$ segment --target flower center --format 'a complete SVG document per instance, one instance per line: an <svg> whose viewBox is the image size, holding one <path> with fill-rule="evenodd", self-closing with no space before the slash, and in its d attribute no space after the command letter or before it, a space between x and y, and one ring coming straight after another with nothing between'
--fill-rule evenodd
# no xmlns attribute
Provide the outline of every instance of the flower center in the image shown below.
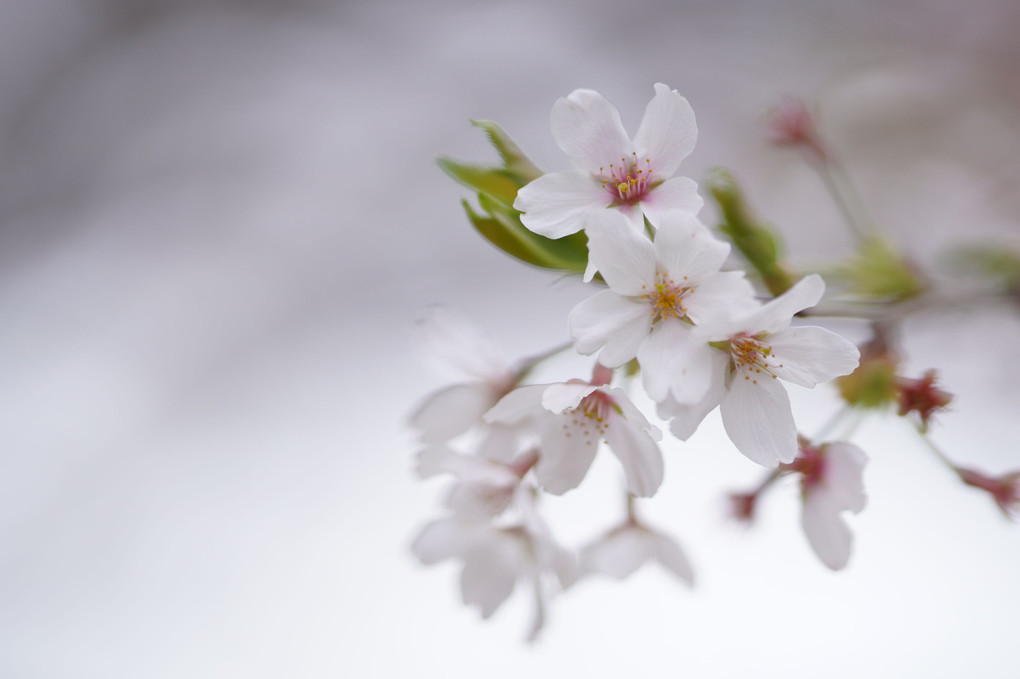
<svg viewBox="0 0 1020 679"><path fill-rule="evenodd" d="M562 425L569 438L573 433L581 436L587 445L593 445L603 438L608 427L608 416L611 410L618 408L612 398L600 390L596 390L582 399L577 408L567 412L569 420Z"/></svg>
<svg viewBox="0 0 1020 679"><path fill-rule="evenodd" d="M771 347L764 344L754 337L742 335L730 339L730 354L738 373L742 373L745 379L757 383L758 375L767 374L774 379L778 377L773 372L773 368L784 366L776 362Z"/></svg>
<svg viewBox="0 0 1020 679"><path fill-rule="evenodd" d="M642 164L639 160L636 153L632 153L632 159L622 158L619 164L611 163L608 168L600 167L600 174L602 186L620 203L629 204L639 201L644 194L651 188L652 174L651 160L647 157Z"/></svg>
<svg viewBox="0 0 1020 679"><path fill-rule="evenodd" d="M683 304L684 297L693 287L678 284L666 273L657 271L653 290L648 290L646 285L641 287L646 291L639 297L652 305L654 322L669 318L682 319L686 317L686 310ZM686 281L686 275L683 280Z"/></svg>

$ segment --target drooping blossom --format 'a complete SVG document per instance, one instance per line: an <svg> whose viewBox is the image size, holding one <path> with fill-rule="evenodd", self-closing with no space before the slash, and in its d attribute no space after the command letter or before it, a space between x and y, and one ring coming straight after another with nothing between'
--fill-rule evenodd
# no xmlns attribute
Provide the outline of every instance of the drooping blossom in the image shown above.
<svg viewBox="0 0 1020 679"><path fill-rule="evenodd" d="M579 557L579 570L581 575L599 573L621 580L628 577L644 564L655 560L668 572L689 585L693 585L694 575L689 560L673 538L652 528L637 520L628 520L610 531L594 542L581 549Z"/></svg>
<svg viewBox="0 0 1020 679"><path fill-rule="evenodd" d="M985 491L990 495L1006 518L1014 520L1020 517L1020 471L1016 471L999 476L990 476L976 470L960 467L953 467L962 481L969 486Z"/></svg>
<svg viewBox="0 0 1020 679"><path fill-rule="evenodd" d="M509 393L484 416L487 421L511 426L523 424L531 425L538 437L539 458L535 466L535 475L539 485L552 494L560 495L580 484L592 463L600 442L604 440L623 466L627 488L634 496L653 496L663 480L663 460L656 441L662 439L659 429L650 424L622 390L605 385L575 382L521 386Z"/></svg>
<svg viewBox="0 0 1020 679"><path fill-rule="evenodd" d="M519 191L513 207L524 213L520 219L528 229L551 238L559 238L583 229L588 216L611 207L627 216L632 224L641 229L644 215L656 228L664 211L677 208L695 215L703 205L694 181L685 177L673 177L685 157L693 150L697 137L697 129L693 109L684 97L662 83L654 85L655 95L648 105L636 136L631 140L623 127L618 110L599 93L581 88L555 103L551 116L552 135L575 169L542 175Z"/></svg>
<svg viewBox="0 0 1020 679"><path fill-rule="evenodd" d="M441 307L431 308L419 325L417 342L425 358L435 363L439 369L457 374L464 380L436 391L426 397L411 415L411 422L425 444L438 444L449 440L480 424L484 413L517 383L518 375L513 366L480 330L457 314ZM506 438L507 432L489 431L490 436ZM494 441L492 446L501 446L502 442Z"/></svg>
<svg viewBox="0 0 1020 679"><path fill-rule="evenodd" d="M706 414L719 404L725 430L738 450L753 461L770 467L793 461L797 451L797 434L788 395L780 380L809 387L852 372L858 364L859 352L853 344L828 330L812 326L790 326L795 313L817 304L824 292L824 283L818 275L810 275L798 282L794 287L747 316L698 327L699 335L719 348L708 366L713 372L712 384L702 399L693 403L682 403L670 398L659 404L659 415L672 418L671 429L679 438L686 439L693 433Z"/></svg>
<svg viewBox="0 0 1020 679"><path fill-rule="evenodd" d="M447 506L458 515L482 519L497 517L509 506L525 475L534 465L537 459L537 452L533 450L523 452L510 462L504 462L481 455L468 455L456 452L446 445L440 444L423 449L419 454L417 470L422 479L441 474L450 474L457 480L447 496Z"/></svg>
<svg viewBox="0 0 1020 679"><path fill-rule="evenodd" d="M753 291L742 272L720 272L729 251L729 245L713 237L695 216L677 211L665 212L653 242L641 233L625 227L625 217L605 210L590 218L588 229L590 261L600 271L609 287L577 305L569 314L569 326L577 350L584 355L598 351L601 364L616 368L636 357L641 366L644 388L656 402L670 397L684 403L698 401L710 387L712 351L707 342L691 333L693 326L720 314L737 314L759 306L753 300Z"/></svg>
<svg viewBox="0 0 1020 679"><path fill-rule="evenodd" d="M800 474L803 504L802 525L812 549L824 564L834 570L842 569L847 563L850 555L853 537L842 516L843 512L859 513L867 502L863 484L863 469L868 459L866 454L855 445L845 442L834 442L819 447L803 446L799 457L789 467Z"/></svg>
<svg viewBox="0 0 1020 679"><path fill-rule="evenodd" d="M555 542L544 523L526 502L523 518L519 523L503 525L460 515L455 515L434 521L426 525L412 543L411 550L423 564L429 565L450 559L460 560L463 564L460 579L460 587L464 603L478 608L483 618L489 618L512 593L519 581L529 582L534 587L536 608L529 638L536 638L544 623L546 598L549 588L556 590L568 587L576 580L577 570L575 556Z"/></svg>

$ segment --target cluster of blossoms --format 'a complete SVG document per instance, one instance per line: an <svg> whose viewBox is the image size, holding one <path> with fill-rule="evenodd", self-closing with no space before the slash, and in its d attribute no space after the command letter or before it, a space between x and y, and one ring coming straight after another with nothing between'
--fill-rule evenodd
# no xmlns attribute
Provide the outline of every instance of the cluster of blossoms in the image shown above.
<svg viewBox="0 0 1020 679"><path fill-rule="evenodd" d="M553 105L552 134L574 169L542 175L507 141L494 138L506 165L500 177L516 177L521 187L507 196L471 174L481 202L494 216L488 221L468 211L480 232L512 254L543 266L554 267L499 242L499 229L516 223L515 240L560 253L547 243L579 243L582 249L571 268L597 291L570 311L567 320L573 350L594 359L591 373L548 384L530 381L531 369L557 352L514 363L502 358L481 333L446 311L434 309L422 325L424 344L459 366L467 378L426 398L410 418L420 438L418 473L453 477L446 516L424 526L411 549L424 564L454 558L462 563L461 587L464 600L489 617L522 581L533 587L537 604L533 636L540 630L548 597L597 572L622 579L653 559L684 582L693 583L693 569L675 539L639 518L635 499L655 496L664 479L663 432L642 413L625 391L629 376L639 373L641 388L656 405L656 416L676 439L687 441L716 407L735 450L768 470L766 480L755 492L733 495L734 514L750 520L761 492L781 475L797 475L801 481L804 533L823 564L837 570L848 563L852 537L842 513L862 511L865 501L862 478L867 455L848 441L811 441L799 435L784 382L809 388L856 371L862 355L855 345L825 328L802 324L797 317L823 300L826 285L816 273L773 286L766 266L752 260L770 294L757 290L746 272L729 264L732 246L701 222L703 200L693 179L675 175L698 138L694 114L685 97L659 83L634 138L626 134L617 109L594 90L577 90ZM541 494L564 495L582 484L602 443L621 465L627 498L625 516L596 541L571 551L556 540L542 515ZM933 374L922 383L900 381L901 412L920 411L924 420L948 402L948 394L933 391ZM749 260L740 232L732 230L729 238ZM972 474L967 483L979 488L982 480ZM791 144L798 136L784 127Z"/></svg>

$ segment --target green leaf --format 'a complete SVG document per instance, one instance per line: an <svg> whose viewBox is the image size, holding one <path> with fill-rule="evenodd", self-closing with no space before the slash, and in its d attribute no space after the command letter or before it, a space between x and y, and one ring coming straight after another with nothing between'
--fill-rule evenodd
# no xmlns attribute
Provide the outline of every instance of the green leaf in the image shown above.
<svg viewBox="0 0 1020 679"><path fill-rule="evenodd" d="M845 263L837 268L837 273L849 283L849 292L867 297L890 300L900 300L915 296L924 290L924 284L915 270L899 253L893 244L882 236L873 233L864 237L853 256Z"/></svg>
<svg viewBox="0 0 1020 679"><path fill-rule="evenodd" d="M480 120L471 120L472 124L484 130L499 154L506 170L520 182L519 186L524 186L543 174L508 136L499 125L492 121Z"/></svg>
<svg viewBox="0 0 1020 679"><path fill-rule="evenodd" d="M750 216L750 211L735 179L728 171L716 167L710 173L705 182L722 215L722 221L718 226L719 230L730 239L734 246L761 277L762 281L773 295L778 296L793 286L794 278L780 262L781 247L778 234L768 225Z"/></svg>
<svg viewBox="0 0 1020 679"><path fill-rule="evenodd" d="M462 163L446 158L438 158L437 163L441 169L454 179L475 190L486 193L508 206L512 206L520 187L519 180L513 173L501 168Z"/></svg>
<svg viewBox="0 0 1020 679"><path fill-rule="evenodd" d="M477 229L485 238L510 255L535 266L572 273L584 272L587 264L587 238L580 233L555 240L530 232L520 221L520 213L502 204L483 193L478 195L480 205L489 215L481 215L472 210L468 202L464 202L469 218Z"/></svg>

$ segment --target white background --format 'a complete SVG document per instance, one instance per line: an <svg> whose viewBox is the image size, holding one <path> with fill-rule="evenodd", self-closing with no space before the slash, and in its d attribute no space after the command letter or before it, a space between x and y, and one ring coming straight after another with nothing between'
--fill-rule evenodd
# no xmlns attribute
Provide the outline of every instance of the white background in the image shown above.
<svg viewBox="0 0 1020 679"><path fill-rule="evenodd" d="M548 131L548 108L575 87L595 87L616 103L632 132L658 80L682 91L696 109L701 137L683 172L698 180L713 165L729 166L747 186L753 201L784 232L792 261L816 264L851 244L819 182L791 152L768 148L761 135L761 113L784 92L817 101L823 129L843 155L875 220L926 268L944 248L969 236L1020 238L1018 16L1016 2L542 2L130 2L126 0L3 0L0 17L0 677L557 676L1003 676L1015 666L1020 535L985 496L956 482L893 416L866 422L855 440L869 452L867 510L850 520L857 539L848 570L834 575L816 561L800 531L796 487L784 484L766 498L758 526L744 532L725 519L723 495L755 483L761 472L729 446L714 415L690 443L666 445L667 481L645 515L682 542L698 573L693 591L650 566L623 584L587 580L555 601L546 635L533 647L523 644L530 604L521 592L487 623L459 603L455 566L420 567L407 550L416 530L441 513L442 483L416 481L406 414L441 379L425 371L412 345L412 323L430 303L462 309L515 356L529 354L566 340L565 315L589 291L505 258L473 233L460 208L461 191L432 162L441 153L481 161L494 156L468 118L496 118L545 170L567 167ZM933 436L958 461L996 473L1019 468L1020 313L1004 306L916 318L905 327L905 373L937 366L957 399ZM575 547L617 518L617 467L599 462L585 488L547 505L559 535ZM801 428L815 431L837 406L831 389L793 393ZM837 328L859 341L863 329L847 323Z"/></svg>

